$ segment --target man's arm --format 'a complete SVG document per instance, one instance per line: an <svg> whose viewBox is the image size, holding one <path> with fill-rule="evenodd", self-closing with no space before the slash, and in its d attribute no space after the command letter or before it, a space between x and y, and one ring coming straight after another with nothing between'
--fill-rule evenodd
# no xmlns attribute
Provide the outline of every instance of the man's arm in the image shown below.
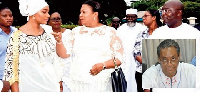
<svg viewBox="0 0 200 93"><path fill-rule="evenodd" d="M135 57L137 61L141 64L142 64L142 57L140 55L136 55L136 57Z"/></svg>

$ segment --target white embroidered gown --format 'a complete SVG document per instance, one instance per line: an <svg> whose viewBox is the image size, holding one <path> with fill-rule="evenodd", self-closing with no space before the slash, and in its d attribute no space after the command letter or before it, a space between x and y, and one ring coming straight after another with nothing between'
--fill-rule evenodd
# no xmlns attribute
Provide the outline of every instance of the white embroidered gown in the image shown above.
<svg viewBox="0 0 200 93"><path fill-rule="evenodd" d="M113 55L117 58L123 63L122 60L123 47L121 45L121 40L116 36L115 29L111 27L103 25L103 26L93 28L89 28L84 26L80 26L73 29L72 32L71 45L71 51L69 51L70 49L67 49L71 56L72 60L70 68L69 76L70 82L68 83L69 87L72 92L98 92L102 91L106 92L107 91L111 92L112 91L111 78L111 72L115 71L113 70L115 69L107 69L103 70L98 74L95 76L90 75L90 69L92 69L92 66L98 63L101 63L109 60L112 59Z"/></svg>
<svg viewBox="0 0 200 93"><path fill-rule="evenodd" d="M19 50L19 67L17 73L19 73L19 80L17 80L13 74L13 47L13 35L11 38L8 44L7 54L6 56L5 73L4 80L9 81L12 79L19 82L19 91L22 92L48 92L52 91L54 92L58 92L60 91L60 87L59 82L61 79L60 64L58 61L55 46L55 44L53 40L53 36L51 36L49 32L44 32L43 34L38 36L26 35L25 33L21 33L20 35Z"/></svg>

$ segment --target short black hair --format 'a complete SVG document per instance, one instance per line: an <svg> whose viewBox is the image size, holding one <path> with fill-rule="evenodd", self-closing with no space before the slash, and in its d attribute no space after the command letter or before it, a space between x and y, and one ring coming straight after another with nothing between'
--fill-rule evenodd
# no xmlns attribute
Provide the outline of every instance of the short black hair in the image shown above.
<svg viewBox="0 0 200 93"><path fill-rule="evenodd" d="M104 20L104 16L101 3L97 1L93 0L88 0L86 1L82 4L86 4L92 7L92 11L94 12L98 12L99 23L100 22L102 21L100 20Z"/></svg>
<svg viewBox="0 0 200 93"><path fill-rule="evenodd" d="M11 9L6 6L2 4L0 4L0 12L5 9Z"/></svg>
<svg viewBox="0 0 200 93"><path fill-rule="evenodd" d="M162 41L157 48L157 53L158 57L160 57L160 53L161 49L167 48L170 47L175 47L176 50L179 57L180 52L180 48L178 44L178 43L173 40L169 39L165 39L167 40Z"/></svg>

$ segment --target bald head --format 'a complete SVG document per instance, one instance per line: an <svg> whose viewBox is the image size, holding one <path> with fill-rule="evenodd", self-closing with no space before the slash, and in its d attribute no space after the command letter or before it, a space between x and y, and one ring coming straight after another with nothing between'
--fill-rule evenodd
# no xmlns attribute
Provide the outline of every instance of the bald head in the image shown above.
<svg viewBox="0 0 200 93"><path fill-rule="evenodd" d="M172 8L179 9L183 11L184 10L184 6L182 2L179 0L167 0L169 1L165 2L164 6L170 6Z"/></svg>
<svg viewBox="0 0 200 93"><path fill-rule="evenodd" d="M167 1L163 6L162 9L162 19L164 20L164 24L165 22L170 28L174 28L180 26L182 23L182 18L184 7L183 3L181 1L177 0L171 0Z"/></svg>

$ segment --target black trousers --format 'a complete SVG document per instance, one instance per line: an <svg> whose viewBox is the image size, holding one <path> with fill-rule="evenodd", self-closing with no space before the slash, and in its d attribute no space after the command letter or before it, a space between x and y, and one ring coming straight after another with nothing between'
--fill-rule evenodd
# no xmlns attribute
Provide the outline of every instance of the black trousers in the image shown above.
<svg viewBox="0 0 200 93"><path fill-rule="evenodd" d="M137 91L139 92L143 92L142 85L142 73L140 73L136 71L135 75L137 86Z"/></svg>

